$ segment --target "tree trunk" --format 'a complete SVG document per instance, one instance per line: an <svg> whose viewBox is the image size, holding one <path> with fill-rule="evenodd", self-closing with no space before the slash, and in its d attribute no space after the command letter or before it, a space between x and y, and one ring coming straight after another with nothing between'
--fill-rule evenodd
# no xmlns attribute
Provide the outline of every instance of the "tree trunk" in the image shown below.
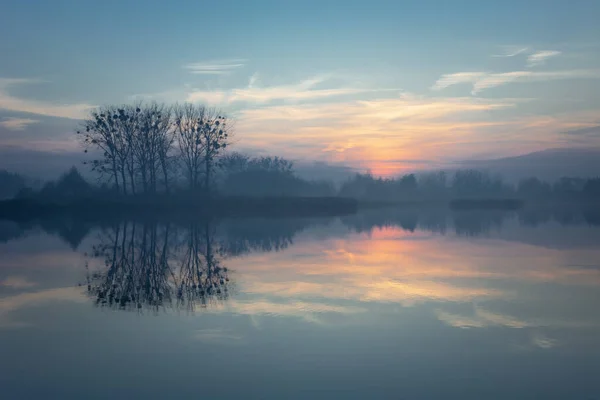
<svg viewBox="0 0 600 400"><path fill-rule="evenodd" d="M118 193L120 190L118 176L118 171L116 166L116 162L113 158L112 165L113 163L113 174L115 182L115 185Z"/></svg>
<svg viewBox="0 0 600 400"><path fill-rule="evenodd" d="M208 154L205 161L205 168L206 172L205 179L205 189L207 194L210 194L210 166L211 168L210 161Z"/></svg>
<svg viewBox="0 0 600 400"><path fill-rule="evenodd" d="M164 181L165 191L168 195L169 191L168 172L167 170L166 161L163 160L163 162L161 162L162 169Z"/></svg>
<svg viewBox="0 0 600 400"><path fill-rule="evenodd" d="M121 168L121 175L123 187L123 194L126 195L127 195L127 192L126 177L124 168Z"/></svg>

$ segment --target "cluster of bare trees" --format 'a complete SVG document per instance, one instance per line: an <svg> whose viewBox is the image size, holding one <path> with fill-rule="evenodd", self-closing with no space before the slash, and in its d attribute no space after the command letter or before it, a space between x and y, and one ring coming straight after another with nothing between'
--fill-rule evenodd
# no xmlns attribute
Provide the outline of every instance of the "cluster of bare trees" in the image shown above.
<svg viewBox="0 0 600 400"><path fill-rule="evenodd" d="M218 158L229 143L229 139L231 127L228 119L219 112L201 105L187 104L166 105L154 103L148 104L138 103L133 105L115 106L105 106L91 112L89 117L84 121L82 129L77 132L85 147L85 152L100 156L88 162L94 171L111 184L122 194L155 193L162 191L167 192L183 178L190 190L209 190Z"/></svg>

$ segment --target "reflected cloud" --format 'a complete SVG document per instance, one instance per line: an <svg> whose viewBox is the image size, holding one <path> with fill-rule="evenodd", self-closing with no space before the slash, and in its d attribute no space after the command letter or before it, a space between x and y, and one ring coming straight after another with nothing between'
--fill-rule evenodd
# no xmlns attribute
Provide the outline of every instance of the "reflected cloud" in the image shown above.
<svg viewBox="0 0 600 400"><path fill-rule="evenodd" d="M533 333L531 339L533 345L543 349L549 349L557 346L558 344L558 340L548 337L541 333Z"/></svg>
<svg viewBox="0 0 600 400"><path fill-rule="evenodd" d="M582 296L574 300L584 302L585 294L600 286L600 270L590 261L597 259L598 249L592 247L570 251L536 246L519 242L525 239L515 233L539 236L541 229L525 228L532 217L523 220L502 214L486 213L456 214L449 211L421 214L412 209L366 212L337 219L227 220L219 222L200 220L167 222L151 221L127 221L102 225L96 245L86 258L76 257L82 270L86 261L89 273L87 296L99 307L153 313L176 310L191 313L222 313L248 316L254 326L260 327L261 319L276 317L296 318L309 323L326 325L333 315L350 319L377 310L393 311L401 307L421 307L446 325L461 328L507 327L515 329L596 327L597 322L586 318L586 312L572 319L556 317L561 311L548 306L543 317L539 310L515 318L511 311L495 312L488 309L496 304L548 304L555 290L577 291ZM12 273L2 281L2 286L23 290L34 287L32 275ZM25 272L29 263L44 264L44 252L15 258ZM507 225L510 241L488 234L490 225L501 232ZM461 313L446 307L461 307L472 303L481 304L470 313ZM199 332L199 340L216 341L221 332ZM47 253L54 264L66 259L65 254L50 249ZM52 226L53 232L66 232L56 220ZM20 326L5 317L4 326Z"/></svg>
<svg viewBox="0 0 600 400"><path fill-rule="evenodd" d="M466 316L447 312L437 309L436 314L439 320L453 327L462 328L481 328L497 326L519 329L530 327L533 325L510 316L490 312L478 307L475 307L473 316Z"/></svg>
<svg viewBox="0 0 600 400"><path fill-rule="evenodd" d="M566 328L570 329L581 328L596 328L600 326L600 321L587 321L575 319L565 319L559 318L555 319L551 318L545 318L534 316L527 320L500 313L497 313L486 310L480 306L474 306L472 314L468 315L448 312L438 308L435 312L436 317L441 321L452 327L467 329L470 328L480 328L501 327L517 329L534 328Z"/></svg>
<svg viewBox="0 0 600 400"><path fill-rule="evenodd" d="M295 280L283 282L269 282L247 281L244 290L250 293L282 298L321 298L331 300L350 300L365 303L399 303L405 306L410 306L429 301L452 302L467 302L476 299L507 297L504 293L498 290L473 288L464 288L438 282L417 280L400 282L375 278L371 279L356 278L349 276L341 276L333 281L325 283L305 282ZM378 271L374 270L372 274L376 276ZM297 279L303 279L300 275Z"/></svg>
<svg viewBox="0 0 600 400"><path fill-rule="evenodd" d="M2 286L14 289L24 289L33 287L37 285L35 282L31 282L24 277L18 276L10 276L0 281L0 286Z"/></svg>
<svg viewBox="0 0 600 400"><path fill-rule="evenodd" d="M230 344L233 342L239 343L243 341L244 337L241 335L232 333L231 331L224 329L217 328L213 329L203 329L195 331L193 338L196 340L207 343L217 343Z"/></svg>
<svg viewBox="0 0 600 400"><path fill-rule="evenodd" d="M22 309L31 307L44 306L51 302L64 301L69 302L84 303L88 301L83 293L82 288L78 287L67 287L63 288L57 288L33 292L26 292L11 296L0 298L0 328L17 328L31 326L30 323L11 320L11 314L16 313Z"/></svg>
<svg viewBox="0 0 600 400"><path fill-rule="evenodd" d="M209 310L209 312L226 312L243 315L252 316L264 316L293 317L302 319L309 322L323 325L327 323L321 317L325 314L333 314L350 315L367 312L366 308L351 306L344 306L315 302L300 301L276 302L264 298L250 301L244 301L232 300Z"/></svg>

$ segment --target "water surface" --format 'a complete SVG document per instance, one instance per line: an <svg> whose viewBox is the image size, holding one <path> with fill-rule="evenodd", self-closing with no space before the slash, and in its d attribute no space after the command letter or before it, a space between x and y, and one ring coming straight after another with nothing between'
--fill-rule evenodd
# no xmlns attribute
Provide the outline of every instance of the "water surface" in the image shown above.
<svg viewBox="0 0 600 400"><path fill-rule="evenodd" d="M394 399L447 398L468 399L600 398L600 229L595 220L575 215L515 215L498 212L469 212L377 210L341 218L307 219L253 219L180 223L122 221L101 226L75 221L48 221L27 226L0 221L0 397L4 399L42 398L389 398Z"/></svg>

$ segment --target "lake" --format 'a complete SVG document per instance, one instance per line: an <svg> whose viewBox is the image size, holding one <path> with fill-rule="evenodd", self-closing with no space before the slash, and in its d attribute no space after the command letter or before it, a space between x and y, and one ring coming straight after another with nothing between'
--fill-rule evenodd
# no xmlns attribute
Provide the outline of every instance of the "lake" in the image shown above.
<svg viewBox="0 0 600 400"><path fill-rule="evenodd" d="M0 399L48 398L65 399L123 398L156 399L172 398L347 399L600 399L600 225L597 218L562 210L533 212L471 211L454 212L444 209L378 209L344 217L280 219L234 219L218 221L113 221L102 224L73 220L57 220L20 223L0 220Z"/></svg>

